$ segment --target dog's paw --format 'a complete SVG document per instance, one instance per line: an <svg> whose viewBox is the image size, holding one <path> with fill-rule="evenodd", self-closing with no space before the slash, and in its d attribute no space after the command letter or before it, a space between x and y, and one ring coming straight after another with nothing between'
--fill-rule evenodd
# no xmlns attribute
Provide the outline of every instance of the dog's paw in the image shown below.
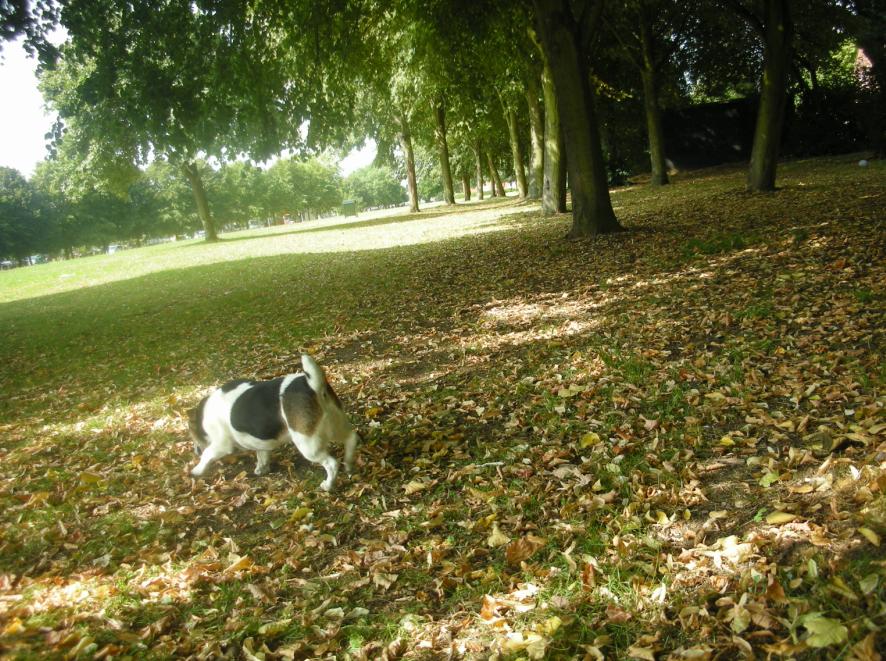
<svg viewBox="0 0 886 661"><path fill-rule="evenodd" d="M270 466L266 465L267 466L256 466L254 473L255 476L262 476L270 473Z"/></svg>

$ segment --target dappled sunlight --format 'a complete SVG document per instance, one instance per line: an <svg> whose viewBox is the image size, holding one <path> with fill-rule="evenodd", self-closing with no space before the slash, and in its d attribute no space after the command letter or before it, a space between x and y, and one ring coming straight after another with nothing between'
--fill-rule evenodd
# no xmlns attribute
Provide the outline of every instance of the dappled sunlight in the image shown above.
<svg viewBox="0 0 886 661"><path fill-rule="evenodd" d="M239 261L196 269L185 263L141 280L4 305L11 317L4 377L14 399L5 401L0 470L0 631L11 650L44 649L99 658L147 653L195 658L469 658L488 656L551 658L575 652L594 658L733 658L741 654L806 655L812 626L845 626L848 646L878 615L885 583L878 550L886 526L883 404L880 392L878 313L884 273L867 220L817 223L790 236L774 235L785 214L777 196L739 200L765 216L735 221L725 233L708 226L715 205L671 206L690 191L655 196L640 188L621 191L629 233L589 241L563 242L567 219L542 219L517 205L476 210L346 229L305 227L218 246L176 246L156 254L239 255ZM323 473L288 446L274 453L271 473L256 478L252 453L228 456L204 479L194 481L185 414L208 389L235 377L269 378L299 369L302 351L315 355L362 435L354 475L341 474L331 495L319 490ZM858 192L836 186L819 204L850 208ZM64 324L35 309L45 302ZM739 187L738 175L710 185Z"/></svg>

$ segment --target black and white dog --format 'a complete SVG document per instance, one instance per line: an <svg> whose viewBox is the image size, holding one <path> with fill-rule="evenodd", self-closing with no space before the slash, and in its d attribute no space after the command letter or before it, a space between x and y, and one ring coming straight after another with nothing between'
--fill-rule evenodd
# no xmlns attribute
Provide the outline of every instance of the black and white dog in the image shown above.
<svg viewBox="0 0 886 661"><path fill-rule="evenodd" d="M255 475L262 475L269 471L271 451L291 440L305 458L324 467L327 475L320 488L328 491L332 489L338 470L338 462L328 451L330 443L343 443L345 466L348 472L352 471L354 452L359 438L342 408L340 400L326 380L323 369L307 354L301 356L304 372L261 382L242 380L231 381L216 389L189 412L189 431L200 460L190 473L201 477L211 463L238 450L255 450L257 461Z"/></svg>

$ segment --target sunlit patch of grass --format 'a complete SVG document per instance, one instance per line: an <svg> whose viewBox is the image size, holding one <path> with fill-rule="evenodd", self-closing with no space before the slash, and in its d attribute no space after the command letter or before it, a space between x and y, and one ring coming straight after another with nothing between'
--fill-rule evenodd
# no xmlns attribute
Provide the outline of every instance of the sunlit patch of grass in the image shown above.
<svg viewBox="0 0 886 661"><path fill-rule="evenodd" d="M572 658L593 644L618 659L645 634L658 632L657 657L698 639L700 627L665 626L651 590L666 585L669 622L687 605L707 608L708 635L723 651L733 635L717 599L765 595L765 580L748 578L747 568L709 562L720 533L777 534L765 517L783 505L804 503L780 482L764 490L748 438L767 438L759 453L774 472L814 472L816 456L786 460L821 423L848 432L872 413L883 372L873 328L877 266L847 281L847 269L827 268L870 237L869 225L853 217L839 226L829 217L792 242L786 235L771 252L763 241L791 208L813 221L823 199L787 185L775 196L746 196L737 171L726 169L658 192L639 187L618 192L628 233L587 242L560 242L569 219L521 215L458 219L459 213L245 235L211 249L197 244L129 254L133 271L112 271L124 262L86 261L83 268L110 269L82 291L44 279L45 297L25 287L0 307L0 320L10 332L0 354L10 397L0 402L0 512L2 569L36 582L21 591L21 610L55 599L60 605L30 613L22 649L48 639L40 627L92 636L90 645L118 645L120 655L244 655L247 642L298 646L302 656L368 651L370 657L399 637L412 657L439 658L449 637L469 655L494 654L506 634L479 620L485 595L505 597L529 582L541 591L527 612L503 611L510 631L545 631L548 658ZM287 449L267 477L253 479L251 456L232 457L210 479L192 482L183 414L207 388L233 376L272 376L296 369L303 349L316 353L363 433L359 471L331 495L316 493L322 475ZM852 605L825 586L837 574L860 593L851 574L875 571L874 560L824 547L816 552L818 578L778 555L782 547L776 542L756 548L757 558L789 584L801 579L788 598L852 618L855 636L864 600ZM874 192L839 194L855 170L792 164L785 172L810 173L848 209ZM841 490L835 518L828 507L803 510L811 521L835 523L827 539L846 543L860 506ZM490 546L493 524L516 543L534 534L545 546L522 564L508 563L508 545ZM60 602L77 571L90 575L96 597L73 608ZM844 448L831 473L848 484L861 448ZM736 491L746 500L741 520L704 520L710 510L732 508ZM711 575L671 584L670 579L694 564ZM823 337L808 304L820 301L829 330ZM370 613L337 623L337 610L360 605ZM859 483L878 498L870 461ZM225 571L239 557L249 557L253 572ZM388 588L372 581L377 573L398 576ZM598 563L592 582L584 572L590 558ZM553 614L563 621L556 631L544 629ZM773 426L773 420L795 422L794 431ZM719 440L737 429L734 448ZM728 231L711 231L714 214ZM858 333L845 319L867 323ZM883 602L879 584L870 603ZM757 651L762 633L748 637Z"/></svg>

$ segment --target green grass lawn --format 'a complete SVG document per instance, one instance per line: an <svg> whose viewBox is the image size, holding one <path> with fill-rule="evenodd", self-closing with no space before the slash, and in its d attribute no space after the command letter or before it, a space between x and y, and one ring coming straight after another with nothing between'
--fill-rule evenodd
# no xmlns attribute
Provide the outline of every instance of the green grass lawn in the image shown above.
<svg viewBox="0 0 886 661"><path fill-rule="evenodd" d="M743 191L743 171L729 167L680 175L665 190L637 187L613 190L612 201L627 233L587 241L567 242L568 217L542 218L534 207L508 199L385 217L324 221L226 235L220 243L181 242L0 273L0 603L0 654L18 658L382 658L628 658L734 658L747 653L798 658L869 658L886 644L886 571L880 546L886 527L886 471L883 416L884 232L886 173L878 160L863 170L847 157L784 163L778 193L752 196ZM329 496L318 489L323 473L288 449L277 454L272 475L253 478L251 456L230 457L205 481L192 481L184 413L212 386L233 377L271 377L299 369L303 350L319 358L363 435L358 471Z"/></svg>

